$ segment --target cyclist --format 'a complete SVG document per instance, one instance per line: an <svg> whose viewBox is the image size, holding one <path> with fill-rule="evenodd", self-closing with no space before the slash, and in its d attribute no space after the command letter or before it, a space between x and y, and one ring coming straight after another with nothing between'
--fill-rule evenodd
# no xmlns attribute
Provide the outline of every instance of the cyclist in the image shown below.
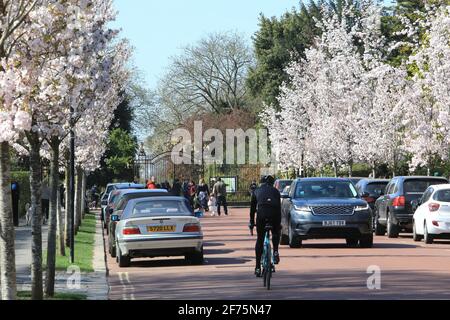
<svg viewBox="0 0 450 320"><path fill-rule="evenodd" d="M275 179L271 176L266 176L262 178L260 187L256 189L252 196L250 214L250 224L249 226L252 230L256 225L257 231L257 240L255 248L256 256L256 263L255 274L257 277L261 277L261 257L263 252L263 248L265 235L265 228L268 222L273 227L272 232L272 237L274 252L274 263L279 265L280 259L278 249L279 249L281 225L281 207L280 192L274 187ZM257 213L256 224L255 223L255 213Z"/></svg>

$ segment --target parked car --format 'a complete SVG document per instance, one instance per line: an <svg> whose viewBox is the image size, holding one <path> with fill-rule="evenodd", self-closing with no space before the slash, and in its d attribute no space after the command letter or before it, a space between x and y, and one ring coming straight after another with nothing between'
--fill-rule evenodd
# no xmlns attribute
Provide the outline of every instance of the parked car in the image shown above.
<svg viewBox="0 0 450 320"><path fill-rule="evenodd" d="M433 185L428 188L420 199L413 201L412 205L414 210L416 208L413 218L413 237L414 241L421 241L423 238L426 244L432 244L435 239L450 239L450 185L447 184L443 185Z"/></svg>
<svg viewBox="0 0 450 320"><path fill-rule="evenodd" d="M111 183L113 184L108 184L106 190L101 199L101 220L103 223L103 227L106 229L108 225L105 221L105 219L107 208L110 203L110 198L112 191L118 190L135 189L144 189L147 187L146 186L142 184L128 183Z"/></svg>
<svg viewBox="0 0 450 320"><path fill-rule="evenodd" d="M376 201L380 196L384 194L386 187L390 180L384 179L373 179L365 178L356 183L356 188L361 197L368 203L372 210L374 210Z"/></svg>
<svg viewBox="0 0 450 320"><path fill-rule="evenodd" d="M280 191L281 192L288 186L290 186L292 184L293 180L283 179L279 179L275 181L274 187Z"/></svg>
<svg viewBox="0 0 450 320"><path fill-rule="evenodd" d="M355 246L359 243L362 248L369 248L373 246L372 213L368 204L358 194L354 185L349 179L329 178L307 178L294 180L288 196L282 195L285 199L282 204L282 235L281 244L285 245L289 244L291 248L301 247L304 240L311 239L329 239L339 238L346 239L348 246Z"/></svg>
<svg viewBox="0 0 450 320"><path fill-rule="evenodd" d="M385 193L376 201L374 210L375 218L374 228L376 235L386 235L390 238L398 238L400 231L413 232L413 212L412 201L416 200L422 197L423 193L432 185L448 184L448 180L442 177L406 176L400 176L391 180L387 186Z"/></svg>
<svg viewBox="0 0 450 320"><path fill-rule="evenodd" d="M111 207L107 213L108 221L108 229L107 233L109 234L108 241L108 250L112 257L116 257L115 237L116 221L111 221L109 217L116 211L123 211L127 204L129 200L133 199L154 197L169 196L171 195L167 190L163 189L155 189L135 190L129 189L127 190L120 190L116 192L120 192L119 193ZM189 202L186 200L187 204Z"/></svg>
<svg viewBox="0 0 450 320"><path fill-rule="evenodd" d="M194 264L203 264L203 235L199 219L192 215L191 211L183 197L171 197L160 197L133 199L128 202L123 212L116 212L111 217L112 220L117 222L115 233L117 253L117 260L120 267L129 267L131 259L135 258L167 256L184 256L187 261Z"/></svg>

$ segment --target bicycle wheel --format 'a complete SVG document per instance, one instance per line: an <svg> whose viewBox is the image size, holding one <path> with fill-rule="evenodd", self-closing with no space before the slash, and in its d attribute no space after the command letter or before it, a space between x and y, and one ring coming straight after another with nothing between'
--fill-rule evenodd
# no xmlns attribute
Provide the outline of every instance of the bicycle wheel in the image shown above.
<svg viewBox="0 0 450 320"><path fill-rule="evenodd" d="M269 253L267 256L267 261L266 282L266 286L269 291L271 287L271 285L272 269L271 252L269 249Z"/></svg>

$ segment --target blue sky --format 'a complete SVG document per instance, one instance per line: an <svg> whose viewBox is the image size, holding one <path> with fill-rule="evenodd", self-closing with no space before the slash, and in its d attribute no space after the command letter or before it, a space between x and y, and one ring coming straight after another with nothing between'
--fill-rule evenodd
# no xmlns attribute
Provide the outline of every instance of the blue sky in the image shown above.
<svg viewBox="0 0 450 320"><path fill-rule="evenodd" d="M170 62L170 57L179 54L182 47L194 43L208 33L224 31L237 31L244 35L250 43L252 34L257 31L259 14L262 13L267 16L280 16L294 7L299 8L299 0L114 0L115 7L119 14L114 26L122 29L122 36L128 38L135 49L134 54L134 64L141 70L149 88L154 88L168 66Z"/></svg>

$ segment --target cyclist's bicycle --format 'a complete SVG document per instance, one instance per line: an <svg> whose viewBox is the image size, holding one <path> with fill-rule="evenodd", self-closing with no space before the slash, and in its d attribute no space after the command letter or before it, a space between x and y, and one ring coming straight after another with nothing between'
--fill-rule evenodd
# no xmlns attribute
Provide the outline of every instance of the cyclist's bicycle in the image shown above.
<svg viewBox="0 0 450 320"><path fill-rule="evenodd" d="M264 285L269 291L271 288L271 279L272 275L275 271L275 267L272 250L271 245L271 233L273 229L272 225L268 223L265 228L265 237L263 247L263 253L261 259L261 275L263 279ZM253 227L249 225L250 230L253 237Z"/></svg>
<svg viewBox="0 0 450 320"><path fill-rule="evenodd" d="M271 245L271 232L274 228L268 223L265 228L265 237L264 242L263 253L261 259L261 268L264 285L268 290L272 289L271 288L271 280L272 274L275 270L272 250Z"/></svg>

